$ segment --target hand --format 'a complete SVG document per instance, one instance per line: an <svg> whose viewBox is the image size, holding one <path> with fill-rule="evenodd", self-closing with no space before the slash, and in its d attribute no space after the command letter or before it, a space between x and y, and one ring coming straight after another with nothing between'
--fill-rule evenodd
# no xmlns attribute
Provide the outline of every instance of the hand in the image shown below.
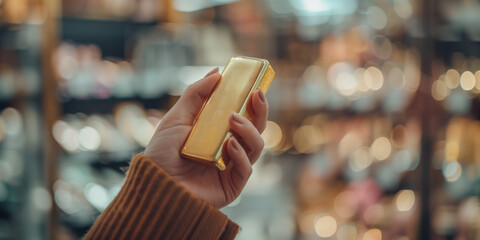
<svg viewBox="0 0 480 240"><path fill-rule="evenodd" d="M188 87L183 95L169 112L165 115L143 154L157 163L176 180L192 192L204 199L215 207L220 208L229 204L239 196L252 172L252 166L260 156L264 144L260 134L265 129L268 112L268 104L262 90L257 90L251 95L247 109L251 117L251 121L236 113L232 113L229 122L230 132L234 135L225 142L222 157L226 163L226 170L222 171L212 167L205 166L193 161L181 157L179 153L192 127L194 120L217 83L221 77L216 67L202 79Z"/></svg>

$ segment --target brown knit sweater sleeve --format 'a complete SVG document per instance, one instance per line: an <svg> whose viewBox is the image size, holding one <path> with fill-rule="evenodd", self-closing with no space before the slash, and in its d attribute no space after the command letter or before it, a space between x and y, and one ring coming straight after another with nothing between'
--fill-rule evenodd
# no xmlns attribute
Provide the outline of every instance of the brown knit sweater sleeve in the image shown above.
<svg viewBox="0 0 480 240"><path fill-rule="evenodd" d="M129 239L234 239L240 227L230 220L225 215L203 200L190 192L176 181L154 162L141 154L132 157L131 165L125 183L117 196L96 221L84 239L113 239L118 240Z"/></svg>

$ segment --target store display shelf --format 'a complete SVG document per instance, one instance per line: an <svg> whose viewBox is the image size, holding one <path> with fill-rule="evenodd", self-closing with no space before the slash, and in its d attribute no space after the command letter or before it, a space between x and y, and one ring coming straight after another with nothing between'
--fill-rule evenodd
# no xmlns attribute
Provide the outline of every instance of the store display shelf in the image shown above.
<svg viewBox="0 0 480 240"><path fill-rule="evenodd" d="M1 99L0 102L0 109L1 109L12 106L14 102L13 99Z"/></svg>
<svg viewBox="0 0 480 240"><path fill-rule="evenodd" d="M23 104L28 102L33 103L40 103L41 101L41 96L35 95L26 96L28 95L23 95L21 96L17 96L10 98L0 99L0 109L3 109L9 107L18 107Z"/></svg>
<svg viewBox="0 0 480 240"><path fill-rule="evenodd" d="M62 224L66 226L78 239L82 238L92 225L94 221L92 220L83 222L74 217L70 217L66 215L62 216L61 220L60 220Z"/></svg>
<svg viewBox="0 0 480 240"><path fill-rule="evenodd" d="M108 32L128 33L128 31L126 32L123 30L131 30L135 28L142 27L148 27L155 26L158 22L154 21L143 22L126 19L101 19L89 18L67 17L61 17L60 21L62 25L62 30L68 27L75 27L77 33L75 34L78 36L83 35L80 33L86 33L78 31L87 31L91 34L102 34L100 30L104 30L108 29ZM70 30L70 31L62 33L62 37L67 35L74 32Z"/></svg>
<svg viewBox="0 0 480 240"><path fill-rule="evenodd" d="M63 101L62 104L63 114L73 114L79 112L86 114L103 113L111 113L115 107L117 105L123 102L137 102L144 106L147 109L151 108L156 109L164 109L168 107L171 99L170 95L166 94L153 98L143 98L139 97L121 98L114 97L103 99L71 99Z"/></svg>
<svg viewBox="0 0 480 240"><path fill-rule="evenodd" d="M307 113L304 115L309 116L314 115L320 113L326 114L331 117L333 118L347 116L363 116L367 117L388 114L383 110L382 110L380 106L364 111L358 111L350 109L330 109L326 108L312 109L302 109L302 112Z"/></svg>
<svg viewBox="0 0 480 240"><path fill-rule="evenodd" d="M129 39L138 32L144 29L149 29L155 27L157 23L155 22L136 22L129 20L105 20L81 18L61 18L61 34L60 39L63 41L71 41L80 44L95 44L101 49L104 56L112 57L125 58L125 49L128 44Z"/></svg>
<svg viewBox="0 0 480 240"><path fill-rule="evenodd" d="M98 170L109 169L116 171L122 174L124 174L125 173L127 168L129 167L130 159L125 158L121 159L117 159L109 161L103 158L92 161L90 164L91 167Z"/></svg>
<svg viewBox="0 0 480 240"><path fill-rule="evenodd" d="M119 171L120 173L124 173L123 169L129 165L130 160L131 156L144 151L144 148L139 145L135 146L131 146L121 150L114 151L108 150L82 151L69 152L67 151L62 151L61 158L63 162L78 163L83 164L99 170L106 169L111 169Z"/></svg>
<svg viewBox="0 0 480 240"><path fill-rule="evenodd" d="M39 24L37 23L31 23L27 22L19 23L1 22L0 23L0 32L5 31L16 31L21 28L25 26L39 26Z"/></svg>
<svg viewBox="0 0 480 240"><path fill-rule="evenodd" d="M66 19L80 21L89 21L110 22L114 23L119 22L125 22L139 24L153 24L157 22L158 21L142 21L127 17L122 17L124 18L119 17L115 18L116 17L111 17L103 16L105 17L85 16L81 16L69 15L65 14L62 16L62 20Z"/></svg>

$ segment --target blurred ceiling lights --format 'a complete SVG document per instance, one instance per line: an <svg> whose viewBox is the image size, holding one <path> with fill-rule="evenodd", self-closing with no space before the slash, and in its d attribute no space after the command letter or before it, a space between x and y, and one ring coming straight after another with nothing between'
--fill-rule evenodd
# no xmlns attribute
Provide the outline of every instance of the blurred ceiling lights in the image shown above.
<svg viewBox="0 0 480 240"><path fill-rule="evenodd" d="M201 10L207 8L218 6L238 1L236 0L173 0L173 5L175 9L181 12L193 12Z"/></svg>
<svg viewBox="0 0 480 240"><path fill-rule="evenodd" d="M357 9L357 0L340 0L336 1L320 0L290 0L289 2L295 11L295 15L299 16L327 15L346 15L353 14Z"/></svg>
<svg viewBox="0 0 480 240"><path fill-rule="evenodd" d="M353 0L339 0L335 1L321 0L289 0L290 5L292 6L294 15L296 16L301 24L307 26L313 26L323 24L327 22L330 16L339 16L350 15L354 13L357 9L357 1Z"/></svg>

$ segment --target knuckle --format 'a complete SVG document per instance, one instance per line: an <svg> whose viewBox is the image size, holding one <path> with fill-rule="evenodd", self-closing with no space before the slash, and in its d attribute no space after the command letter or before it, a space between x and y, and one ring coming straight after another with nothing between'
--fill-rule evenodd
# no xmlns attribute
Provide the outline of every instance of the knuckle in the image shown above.
<svg viewBox="0 0 480 240"><path fill-rule="evenodd" d="M195 83L187 87L183 95L187 98L192 99L194 99L200 101L206 101L208 97L203 94L200 89L197 85L199 83Z"/></svg>
<svg viewBox="0 0 480 240"><path fill-rule="evenodd" d="M239 126L245 133L246 134L250 135L253 134L255 129L256 129L252 122L251 122L245 118L242 117L241 123L242 122L240 126Z"/></svg>
<svg viewBox="0 0 480 240"><path fill-rule="evenodd" d="M260 136L259 137L259 146L261 151L264 147L265 145L265 143L264 139Z"/></svg>

